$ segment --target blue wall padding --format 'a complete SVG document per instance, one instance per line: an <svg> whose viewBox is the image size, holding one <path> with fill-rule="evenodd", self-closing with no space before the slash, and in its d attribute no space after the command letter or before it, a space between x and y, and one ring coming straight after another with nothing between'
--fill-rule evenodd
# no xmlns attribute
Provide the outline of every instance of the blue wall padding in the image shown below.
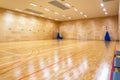
<svg viewBox="0 0 120 80"><path fill-rule="evenodd" d="M108 32L106 32L105 39L104 37L105 41L110 41L111 40Z"/></svg>
<svg viewBox="0 0 120 80"><path fill-rule="evenodd" d="M57 39L61 39L60 34L59 32L57 35Z"/></svg>

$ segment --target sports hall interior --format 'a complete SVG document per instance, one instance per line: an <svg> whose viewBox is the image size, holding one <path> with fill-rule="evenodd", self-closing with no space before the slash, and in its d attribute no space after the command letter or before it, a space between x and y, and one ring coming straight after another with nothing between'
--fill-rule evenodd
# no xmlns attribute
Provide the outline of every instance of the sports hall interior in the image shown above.
<svg viewBox="0 0 120 80"><path fill-rule="evenodd" d="M120 80L120 41L119 43L120 37L120 0L0 0L0 80Z"/></svg>

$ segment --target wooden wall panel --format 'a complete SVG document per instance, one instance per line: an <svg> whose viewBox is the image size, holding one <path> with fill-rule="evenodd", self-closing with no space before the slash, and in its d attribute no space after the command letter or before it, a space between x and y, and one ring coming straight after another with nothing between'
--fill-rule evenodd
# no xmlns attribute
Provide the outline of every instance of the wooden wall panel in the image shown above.
<svg viewBox="0 0 120 80"><path fill-rule="evenodd" d="M34 40L49 39L54 39L57 33L58 27L58 23L54 21L38 17L33 16L31 15L23 14L18 12L12 11L5 9L0 8L0 41L14 41L29 40Z"/></svg>
<svg viewBox="0 0 120 80"><path fill-rule="evenodd" d="M118 16L118 28L119 26L118 30L119 36L118 34L119 38L120 41L120 0L119 1L119 5Z"/></svg>
<svg viewBox="0 0 120 80"><path fill-rule="evenodd" d="M63 37L63 39L72 39L87 40L104 40L104 38L106 31L106 26L108 26L108 31L110 34L111 40L118 40L118 16L112 16L112 17L96 18L91 19L77 20L73 21L61 22L60 25L59 29L60 27L60 32Z"/></svg>

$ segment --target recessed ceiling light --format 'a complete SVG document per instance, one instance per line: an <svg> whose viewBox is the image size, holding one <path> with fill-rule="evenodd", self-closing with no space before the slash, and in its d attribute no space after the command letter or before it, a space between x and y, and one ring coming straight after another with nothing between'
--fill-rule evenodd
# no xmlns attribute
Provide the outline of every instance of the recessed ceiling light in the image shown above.
<svg viewBox="0 0 120 80"><path fill-rule="evenodd" d="M71 19L71 17L68 17L68 19Z"/></svg>
<svg viewBox="0 0 120 80"><path fill-rule="evenodd" d="M23 10L17 8L14 10L21 11Z"/></svg>
<svg viewBox="0 0 120 80"><path fill-rule="evenodd" d="M45 11L51 11L47 8L44 8Z"/></svg>
<svg viewBox="0 0 120 80"><path fill-rule="evenodd" d="M65 17L67 16L63 15L61 16Z"/></svg>
<svg viewBox="0 0 120 80"><path fill-rule="evenodd" d="M103 11L106 11L105 7L104 9L103 7Z"/></svg>
<svg viewBox="0 0 120 80"><path fill-rule="evenodd" d="M30 5L34 6L38 6L36 4L30 3Z"/></svg>
<svg viewBox="0 0 120 80"><path fill-rule="evenodd" d="M84 17L87 17L87 15L84 15Z"/></svg>
<svg viewBox="0 0 120 80"><path fill-rule="evenodd" d="M57 20L59 19L54 19Z"/></svg>
<svg viewBox="0 0 120 80"><path fill-rule="evenodd" d="M106 15L109 13L105 12L105 16Z"/></svg>
<svg viewBox="0 0 120 80"><path fill-rule="evenodd" d="M102 6L100 7L104 7L104 4L103 3L99 4Z"/></svg>
<svg viewBox="0 0 120 80"><path fill-rule="evenodd" d="M55 12L53 13L58 15L60 13L57 12Z"/></svg>
<svg viewBox="0 0 120 80"><path fill-rule="evenodd" d="M42 17L44 17L44 15L39 15Z"/></svg>
<svg viewBox="0 0 120 80"><path fill-rule="evenodd" d="M80 12L81 15L83 15L83 12Z"/></svg>
<svg viewBox="0 0 120 80"><path fill-rule="evenodd" d="M70 7L72 6L68 3L66 3L64 4L68 7Z"/></svg>
<svg viewBox="0 0 120 80"><path fill-rule="evenodd" d="M30 14L35 14L32 12L30 12Z"/></svg>
<svg viewBox="0 0 120 80"><path fill-rule="evenodd" d="M78 11L78 9L76 8L73 9L76 11Z"/></svg>

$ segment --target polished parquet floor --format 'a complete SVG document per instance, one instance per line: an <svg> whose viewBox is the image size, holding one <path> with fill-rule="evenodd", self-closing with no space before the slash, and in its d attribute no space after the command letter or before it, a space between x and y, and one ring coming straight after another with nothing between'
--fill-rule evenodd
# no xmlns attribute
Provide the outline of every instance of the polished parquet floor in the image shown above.
<svg viewBox="0 0 120 80"><path fill-rule="evenodd" d="M120 50L120 48L119 43L118 43L114 41L109 42L99 41L88 41L68 40L64 40L60 41L54 40L41 40L39 41L31 41L11 42L4 42L0 43L0 80L109 80L110 78L112 65L114 54L115 49Z"/></svg>

